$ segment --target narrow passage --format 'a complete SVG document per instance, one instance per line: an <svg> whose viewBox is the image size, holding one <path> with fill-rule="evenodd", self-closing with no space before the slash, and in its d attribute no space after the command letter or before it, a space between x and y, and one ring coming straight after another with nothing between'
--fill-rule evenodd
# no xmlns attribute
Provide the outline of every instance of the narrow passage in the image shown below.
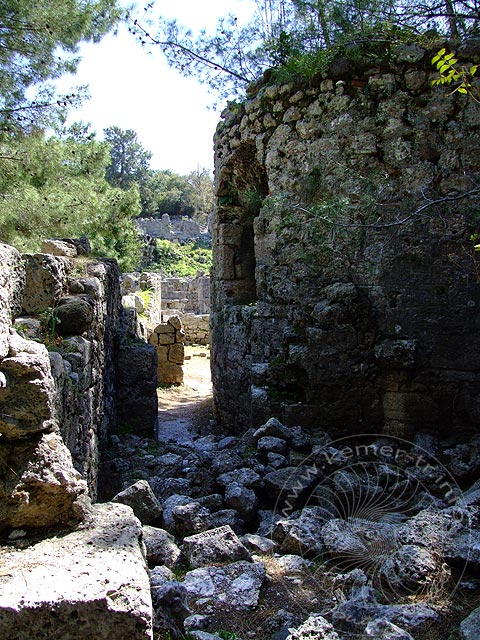
<svg viewBox="0 0 480 640"><path fill-rule="evenodd" d="M194 345L185 347L186 360L184 366L184 384L180 386L165 387L158 390L159 417L158 421L157 440L164 442L175 442L179 444L191 443L199 433L204 433L212 417L212 387L210 367L210 351L208 347Z"/></svg>

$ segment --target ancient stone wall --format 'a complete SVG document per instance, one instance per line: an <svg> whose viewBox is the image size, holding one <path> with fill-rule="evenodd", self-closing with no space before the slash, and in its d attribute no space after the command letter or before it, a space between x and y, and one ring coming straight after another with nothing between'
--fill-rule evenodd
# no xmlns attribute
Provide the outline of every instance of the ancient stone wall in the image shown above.
<svg viewBox="0 0 480 640"><path fill-rule="evenodd" d="M260 87L252 98L225 111L215 137L217 206L214 225L214 264L212 286L212 364L216 412L225 426L239 433L272 413L290 425L299 423L334 434L377 431L407 434L422 428L443 432L476 430L480 417L479 380L477 354L480 348L478 262L470 237L478 226L478 177L480 169L480 105L467 97L431 86L433 52L414 45L398 46L391 61L371 60L354 63L337 59L327 74L308 82ZM471 47L467 56L458 51L460 61L475 62L479 55Z"/></svg>
<svg viewBox="0 0 480 640"><path fill-rule="evenodd" d="M192 278L185 277L185 278L176 277L164 278L162 281L162 311L169 312L192 313L198 315L210 314L210 277L198 271L197 276Z"/></svg>
<svg viewBox="0 0 480 640"><path fill-rule="evenodd" d="M161 218L138 218L137 224L141 231L154 238L165 239L172 241L186 242L201 238L208 242L211 238L209 233L204 229L194 220L184 217L171 217L167 214L163 214Z"/></svg>
<svg viewBox="0 0 480 640"><path fill-rule="evenodd" d="M185 333L183 330L181 321L178 316L171 316L167 321L158 325L151 334L149 338L149 343L154 346L157 353L158 363L158 382L166 384L179 384L183 383L183 370L182 365L184 364L185 354L184 344L185 340Z"/></svg>
<svg viewBox="0 0 480 640"><path fill-rule="evenodd" d="M141 412L137 408L139 394L132 393L136 361L131 352L133 345L127 339L121 303L118 265L112 260L91 261L80 255L74 243L62 249L62 243L56 241L45 247L63 255L41 254L20 256L15 249L1 244L0 277L2 281L0 306L0 400L2 407L0 430L2 434L0 465L6 474L0 488L5 508L0 517L0 526L53 526L81 518L82 508L74 505L86 498L88 485L89 498L96 500L100 454L118 420L117 411L119 404L143 419L142 430L152 432L157 416L155 385L149 391L149 407ZM143 390L150 379L156 379L156 354L151 346L141 342L144 350L151 352L150 365L145 353L141 365ZM126 384L123 369L130 373ZM128 346L128 357L120 357ZM26 502L21 496L30 494Z"/></svg>
<svg viewBox="0 0 480 640"><path fill-rule="evenodd" d="M182 323L185 334L185 341L190 344L203 345L208 345L210 342L210 316L207 314L202 315L190 314L189 313L181 316Z"/></svg>

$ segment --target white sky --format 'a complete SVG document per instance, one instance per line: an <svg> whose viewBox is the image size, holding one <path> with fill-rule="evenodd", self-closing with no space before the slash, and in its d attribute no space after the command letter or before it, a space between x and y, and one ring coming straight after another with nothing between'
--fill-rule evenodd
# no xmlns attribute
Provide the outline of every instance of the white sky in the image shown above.
<svg viewBox="0 0 480 640"><path fill-rule="evenodd" d="M145 149L153 153L151 169L170 169L177 173L186 174L200 166L213 170L213 146L212 139L220 114L208 108L214 97L193 78L184 78L175 71L170 69L159 51L149 52L140 46L126 28L121 27L117 36L108 34L99 44L85 44L80 49L81 61L76 75L63 78L56 84L60 91L68 92L73 86L88 85L91 99L79 109L71 111L68 123L79 121L90 122L101 140L103 128L114 125L124 129L133 129ZM157 11L169 18L177 18L179 22L195 31L202 28L213 31L218 17L232 12L245 23L254 11L254 0L178 0L173 3L169 0L156 0Z"/></svg>

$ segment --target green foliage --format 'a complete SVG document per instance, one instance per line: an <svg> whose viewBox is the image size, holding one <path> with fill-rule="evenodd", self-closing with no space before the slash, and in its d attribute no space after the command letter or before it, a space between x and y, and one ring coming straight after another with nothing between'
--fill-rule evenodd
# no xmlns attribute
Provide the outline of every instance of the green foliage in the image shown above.
<svg viewBox="0 0 480 640"><path fill-rule="evenodd" d="M127 189L136 183L140 188L147 179L152 153L144 149L139 141L136 133L131 129L123 130L116 126L112 126L104 129L105 140L110 146L110 163L107 167L105 176L107 180L112 186Z"/></svg>
<svg viewBox="0 0 480 640"><path fill-rule="evenodd" d="M119 20L123 14L116 0L41 0L3 0L0 4L0 126L1 130L21 129L25 130L56 117L76 96L57 97L47 83L67 72L74 72L78 64L77 49L80 41L99 41ZM35 86L36 97L30 97Z"/></svg>
<svg viewBox="0 0 480 640"><path fill-rule="evenodd" d="M181 277L194 276L200 270L208 273L212 264L212 250L204 246L201 242L189 243L182 245L165 240L157 240L157 244L153 263L147 268L163 272L167 276L177 276Z"/></svg>
<svg viewBox="0 0 480 640"><path fill-rule="evenodd" d="M78 237L84 235L89 237L94 254L118 259L123 270L131 270L137 265L139 253L139 241L134 219L139 212L139 201L138 190L134 187L127 191L111 187L105 180L105 169L109 161L108 145L96 141L90 136L82 137L77 130L63 132L63 137L46 137L44 133L39 131L0 138L0 236L4 242L11 244L24 252L39 250L41 239L48 237Z"/></svg>
<svg viewBox="0 0 480 640"><path fill-rule="evenodd" d="M238 640L238 637L236 633L231 631L221 629L216 632L216 634L223 640Z"/></svg>
<svg viewBox="0 0 480 640"><path fill-rule="evenodd" d="M237 97L243 98L247 85L258 80L266 69L283 70L288 78L298 75L310 76L322 69L326 60L319 52L344 45L347 55L350 47L369 46L386 49L398 31L417 37L427 33L459 39L466 36L478 34L480 25L477 0L444 0L431 6L419 1L404 2L400 0L255 0L256 10L249 24L241 27L234 15L220 18L214 34L202 30L195 34L190 29L171 20L159 18L157 33L152 33L144 16L130 14L130 29L138 38L142 45L161 48L169 64L186 76L194 76L209 87L220 99Z"/></svg>
<svg viewBox="0 0 480 640"><path fill-rule="evenodd" d="M204 225L213 209L213 181L208 171L200 168L185 176L181 176L169 170L162 170L150 171L141 187L142 207L142 215L150 217L160 217L165 213L174 216L188 216L193 218Z"/></svg>
<svg viewBox="0 0 480 640"><path fill-rule="evenodd" d="M454 57L454 53L448 53L446 49L442 48L432 59L432 63L437 69L439 76L431 81L432 86L445 85L450 86L456 84L452 92L453 93L457 92L461 94L469 95L478 102L478 98L475 94L475 89L472 83L478 69L478 65L473 65L468 68L458 66L458 60Z"/></svg>

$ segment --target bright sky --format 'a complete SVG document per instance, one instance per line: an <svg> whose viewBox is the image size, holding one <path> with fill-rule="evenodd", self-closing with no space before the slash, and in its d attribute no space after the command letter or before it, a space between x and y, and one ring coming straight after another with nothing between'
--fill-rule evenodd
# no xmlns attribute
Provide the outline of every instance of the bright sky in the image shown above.
<svg viewBox="0 0 480 640"><path fill-rule="evenodd" d="M199 167L213 170L213 137L221 109L217 112L208 109L214 98L193 78L186 79L170 69L159 51L149 53L138 44L123 26L117 35L108 35L98 44L83 45L80 50L81 60L76 76L62 79L57 85L60 91L67 92L72 86L89 85L91 99L80 108L71 112L68 123L77 121L90 122L101 140L104 127L115 125L123 129L133 129L145 149L153 153L151 169L169 169L180 174L186 174ZM173 3L169 0L157 0L157 11L166 17L173 18L196 31L204 27L213 32L218 17L232 12L245 23L254 11L254 0L178 0Z"/></svg>

